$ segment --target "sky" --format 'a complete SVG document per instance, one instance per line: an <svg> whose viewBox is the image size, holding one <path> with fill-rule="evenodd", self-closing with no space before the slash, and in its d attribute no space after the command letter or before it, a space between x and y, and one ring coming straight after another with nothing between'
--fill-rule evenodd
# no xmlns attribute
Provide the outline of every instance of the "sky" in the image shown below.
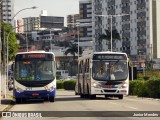
<svg viewBox="0 0 160 120"><path fill-rule="evenodd" d="M16 18L19 19L19 18L32 17L38 17L40 14L42 9L43 10L47 10L48 17L49 16L56 16L65 17L65 27L66 25L66 16L70 14L79 14L79 0L15 0L14 7L14 13L16 13L20 10L25 8L29 8L33 6L39 7L36 9L30 9L22 11L18 14L17 14Z"/></svg>

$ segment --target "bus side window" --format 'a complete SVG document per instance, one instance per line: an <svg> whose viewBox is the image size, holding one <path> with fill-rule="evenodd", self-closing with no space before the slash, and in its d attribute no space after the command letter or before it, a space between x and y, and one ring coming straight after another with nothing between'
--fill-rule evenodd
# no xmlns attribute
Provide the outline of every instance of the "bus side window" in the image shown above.
<svg viewBox="0 0 160 120"><path fill-rule="evenodd" d="M80 61L80 66L79 67L80 71L78 72L82 73L83 69L83 61Z"/></svg>
<svg viewBox="0 0 160 120"><path fill-rule="evenodd" d="M89 72L89 66L88 59L86 59L85 64L85 72Z"/></svg>
<svg viewBox="0 0 160 120"><path fill-rule="evenodd" d="M11 69L13 72L14 68L14 64L15 63L11 64Z"/></svg>

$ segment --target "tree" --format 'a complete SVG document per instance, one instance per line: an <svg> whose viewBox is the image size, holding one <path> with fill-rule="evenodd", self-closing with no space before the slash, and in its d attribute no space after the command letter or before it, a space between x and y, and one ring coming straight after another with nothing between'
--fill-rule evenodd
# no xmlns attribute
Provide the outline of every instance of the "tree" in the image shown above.
<svg viewBox="0 0 160 120"><path fill-rule="evenodd" d="M13 29L11 25L10 24L2 23L1 26L2 24L1 28L2 26L2 33L3 31L2 35L3 33L2 41L3 43L2 54L6 54L6 52L7 46L8 46L9 49L8 48L9 58L8 56L9 60L8 58L9 61L13 60L14 57L18 50L18 46L16 38L16 33L11 31L13 30ZM7 45L7 36L9 35L8 44L9 45ZM9 34L10 33L10 36Z"/></svg>
<svg viewBox="0 0 160 120"><path fill-rule="evenodd" d="M73 62L70 63L71 67L71 77L72 75L72 66L75 65L75 54L78 53L78 45L77 44L73 44L71 43L67 49L64 54L67 55L69 53L73 55ZM79 47L79 55L82 55L82 49L83 48Z"/></svg>
<svg viewBox="0 0 160 120"><path fill-rule="evenodd" d="M78 55L78 45L77 44L73 44L71 43L67 49L64 54L66 55L70 53L71 54L73 55L73 60L75 60L75 54L77 53ZM79 55L82 55L82 49L83 48L79 47Z"/></svg>
<svg viewBox="0 0 160 120"><path fill-rule="evenodd" d="M110 31L105 29L105 34L100 35L98 39L99 49L101 52L102 48L101 50L102 46L102 40L106 39L104 40L106 40L106 45L108 45L108 49L112 49L110 48L111 42L111 32ZM112 40L113 44L116 40L121 40L120 36L117 30L115 29L113 30L112 31Z"/></svg>

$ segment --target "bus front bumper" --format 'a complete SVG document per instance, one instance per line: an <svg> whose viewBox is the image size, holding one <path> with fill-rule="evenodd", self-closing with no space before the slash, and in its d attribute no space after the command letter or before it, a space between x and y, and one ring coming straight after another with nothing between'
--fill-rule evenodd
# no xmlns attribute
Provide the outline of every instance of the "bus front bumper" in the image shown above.
<svg viewBox="0 0 160 120"><path fill-rule="evenodd" d="M112 94L113 95L123 95L121 94L125 95L128 95L128 90L126 89L107 89L103 88L99 89L100 88L94 88L93 90L92 88L91 94L100 95L108 95Z"/></svg>
<svg viewBox="0 0 160 120"><path fill-rule="evenodd" d="M45 98L51 96L56 96L56 89L55 89L52 91L43 90L37 91L25 91L21 92L16 90L14 90L14 97L17 98L30 98L28 99L33 98Z"/></svg>

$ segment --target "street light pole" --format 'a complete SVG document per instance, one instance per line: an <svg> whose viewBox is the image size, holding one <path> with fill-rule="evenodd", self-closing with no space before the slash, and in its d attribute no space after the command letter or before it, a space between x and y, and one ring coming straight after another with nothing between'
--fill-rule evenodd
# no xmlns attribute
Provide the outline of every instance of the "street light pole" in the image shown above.
<svg viewBox="0 0 160 120"><path fill-rule="evenodd" d="M79 37L80 31L80 30L78 26L77 25L78 35L78 61L79 59L79 43L80 35Z"/></svg>
<svg viewBox="0 0 160 120"><path fill-rule="evenodd" d="M9 70L8 66L9 62L9 57L8 59L9 55L9 47L8 43L9 37L12 31L12 30L8 33L7 40L7 72L6 70L7 78L5 80L5 86L4 84L5 88L5 99L6 97L6 93L8 82L7 83L8 77L8 70ZM29 9L35 9L38 7L34 6L33 7L27 8L22 9L20 10L12 17L11 21L12 23L13 19L17 16L15 15L18 15L18 13L20 13L22 11Z"/></svg>
<svg viewBox="0 0 160 120"><path fill-rule="evenodd" d="M11 22L13 21L13 20L17 15L18 14L22 11L29 9L36 9L38 7L34 6L33 7L27 8L25 8L20 10L12 17Z"/></svg>
<svg viewBox="0 0 160 120"><path fill-rule="evenodd" d="M111 53L112 51L112 40L113 42L112 37L112 16L110 16L111 24Z"/></svg>
<svg viewBox="0 0 160 120"><path fill-rule="evenodd" d="M52 53L52 39L51 32L51 28L50 31L50 47Z"/></svg>
<svg viewBox="0 0 160 120"><path fill-rule="evenodd" d="M28 53L28 35L26 31L26 49Z"/></svg>
<svg viewBox="0 0 160 120"><path fill-rule="evenodd" d="M112 34L112 18L114 17L123 16L130 15L128 14L118 14L114 15L94 15L96 16L105 17L109 17L111 21L110 23L111 29L110 27L111 33L111 41L110 39L111 44L110 42L111 51L112 53L112 43L113 39Z"/></svg>

